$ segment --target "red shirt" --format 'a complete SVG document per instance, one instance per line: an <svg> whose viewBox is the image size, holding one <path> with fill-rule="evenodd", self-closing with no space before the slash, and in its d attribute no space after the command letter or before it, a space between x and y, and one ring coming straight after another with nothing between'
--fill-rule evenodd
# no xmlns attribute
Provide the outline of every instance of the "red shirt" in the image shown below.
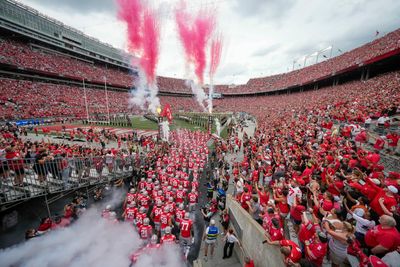
<svg viewBox="0 0 400 267"><path fill-rule="evenodd" d="M379 203L379 199L382 198L384 199L383 203L386 208L390 211L397 205L397 203L396 199L392 196L387 196L385 191L381 189L374 198L370 204L370 207L380 216L384 214L384 213Z"/></svg>
<svg viewBox="0 0 400 267"><path fill-rule="evenodd" d="M175 216L175 221L179 223L180 223L183 218L184 218L186 212L187 211L178 209L177 211L176 209Z"/></svg>
<svg viewBox="0 0 400 267"><path fill-rule="evenodd" d="M309 222L310 223L305 224L301 224L298 235L299 240L303 243L305 243L306 240L310 241L315 234L316 230L316 226L317 228L318 224L313 224Z"/></svg>
<svg viewBox="0 0 400 267"><path fill-rule="evenodd" d="M243 193L242 197L241 198L241 206L246 210L250 209L249 208L248 204L246 202L251 200L252 197L251 196L249 193Z"/></svg>
<svg viewBox="0 0 400 267"><path fill-rule="evenodd" d="M192 224L193 226L192 220L188 219L182 219L180 223L181 236L184 238L188 238L191 236L191 232Z"/></svg>
<svg viewBox="0 0 400 267"><path fill-rule="evenodd" d="M160 217L161 227L161 229L165 229L168 225L169 227L169 223L171 216L171 215L172 214L163 212Z"/></svg>
<svg viewBox="0 0 400 267"><path fill-rule="evenodd" d="M269 199L269 194L265 192L258 191L259 198L260 202L261 205L266 204L268 203Z"/></svg>
<svg viewBox="0 0 400 267"><path fill-rule="evenodd" d="M391 134L389 134L386 136L389 142L389 146L393 147L397 147L398 142L400 138L400 136L396 134L395 135Z"/></svg>
<svg viewBox="0 0 400 267"><path fill-rule="evenodd" d="M139 229L142 224L143 224L143 221L146 217L147 219L147 217L146 213L137 213L136 218L136 224Z"/></svg>
<svg viewBox="0 0 400 267"><path fill-rule="evenodd" d="M198 203L197 202L197 194L195 193L189 193L188 195L189 199L189 203L192 204Z"/></svg>
<svg viewBox="0 0 400 267"><path fill-rule="evenodd" d="M153 220L155 223L159 223L160 221L160 217L163 211L161 207L154 207L153 210Z"/></svg>
<svg viewBox="0 0 400 267"><path fill-rule="evenodd" d="M301 221L301 218L302 214L306 209L305 207L301 205L298 205L296 206L292 208L291 207L290 213L291 217L295 220L297 221Z"/></svg>
<svg viewBox="0 0 400 267"><path fill-rule="evenodd" d="M137 212L137 208L135 207L129 207L125 209L125 221L133 221L135 217Z"/></svg>
<svg viewBox="0 0 400 267"><path fill-rule="evenodd" d="M152 226L150 225L141 225L139 228L139 234L141 239L149 239L151 237L152 231Z"/></svg>
<svg viewBox="0 0 400 267"><path fill-rule="evenodd" d="M177 190L176 193L176 202L178 203L182 203L183 201L184 196L185 198L185 192L182 190Z"/></svg>
<svg viewBox="0 0 400 267"><path fill-rule="evenodd" d="M323 259L327 252L327 243L312 243L308 246L311 252L311 254L308 254L306 249L306 258L310 260L313 264L319 267L322 266L323 262Z"/></svg>
<svg viewBox="0 0 400 267"><path fill-rule="evenodd" d="M380 245L386 248L390 251L394 251L399 245L400 247L400 234L395 227L384 229L383 229L381 225L378 225L368 231L365 236L365 241L368 246L372 248L378 245Z"/></svg>
<svg viewBox="0 0 400 267"><path fill-rule="evenodd" d="M290 240L282 240L278 243L282 246L286 246L291 247L291 254L284 259L286 260L290 259L291 261L295 263L299 262L302 257L302 253L300 249L297 244Z"/></svg>
<svg viewBox="0 0 400 267"><path fill-rule="evenodd" d="M278 229L273 227L270 222L268 229L268 232L270 236L272 242L273 241L279 241L283 239L284 239L283 233L283 229L282 228L278 228Z"/></svg>
<svg viewBox="0 0 400 267"><path fill-rule="evenodd" d="M161 237L160 242L161 244L166 243L174 243L176 239L175 235L169 234L165 234L165 235Z"/></svg>

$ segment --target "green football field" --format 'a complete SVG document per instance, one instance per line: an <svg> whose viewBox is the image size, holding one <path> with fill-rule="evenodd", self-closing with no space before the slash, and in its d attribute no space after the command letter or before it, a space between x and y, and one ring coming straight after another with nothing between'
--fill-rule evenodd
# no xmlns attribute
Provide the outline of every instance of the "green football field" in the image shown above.
<svg viewBox="0 0 400 267"><path fill-rule="evenodd" d="M132 124L134 129L149 130L157 130L158 128L158 124L153 121L147 119L143 117L135 117L133 118L132 119ZM203 131L207 130L203 128L193 124L188 123L185 121L177 119L174 119L170 125L170 129L173 130L182 128L186 128L192 130L199 130Z"/></svg>

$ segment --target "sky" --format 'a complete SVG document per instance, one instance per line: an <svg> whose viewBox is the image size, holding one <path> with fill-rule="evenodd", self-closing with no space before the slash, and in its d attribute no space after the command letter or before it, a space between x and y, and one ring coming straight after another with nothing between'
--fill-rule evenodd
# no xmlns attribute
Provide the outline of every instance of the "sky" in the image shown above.
<svg viewBox="0 0 400 267"><path fill-rule="evenodd" d="M192 12L202 7L213 8L217 10L218 27L224 39L221 63L214 79L215 84L244 84L251 78L267 76L290 71L304 66L304 57L332 46L332 57L359 46L400 27L400 1L392 0L288 0L187 0L187 5ZM126 29L124 24L117 19L117 8L114 0L19 0L24 4L33 7L41 12L119 49L126 49ZM174 8L180 0L149 0L157 10L161 23L160 59L157 68L157 75L186 79L185 62L183 50L178 37L174 17ZM316 56L307 58L306 65L315 63ZM330 56L331 50L323 52L326 57ZM317 60L325 59L321 54Z"/></svg>

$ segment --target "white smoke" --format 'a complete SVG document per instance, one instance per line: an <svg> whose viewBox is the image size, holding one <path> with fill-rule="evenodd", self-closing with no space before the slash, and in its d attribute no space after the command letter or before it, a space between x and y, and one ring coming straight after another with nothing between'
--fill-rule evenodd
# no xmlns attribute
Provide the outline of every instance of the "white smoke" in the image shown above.
<svg viewBox="0 0 400 267"><path fill-rule="evenodd" d="M192 80L187 80L186 83L186 85L191 87L191 89L195 96L196 100L202 108L204 112L207 112L207 110L204 104L204 101L207 101L208 98L203 89L200 85L196 83Z"/></svg>
<svg viewBox="0 0 400 267"><path fill-rule="evenodd" d="M146 99L146 80L143 72L139 68L137 79L135 79L135 84L136 90L132 91L131 92L131 96L129 100L129 103L132 107L132 105L140 107L140 109L144 110L145 109Z"/></svg>
<svg viewBox="0 0 400 267"><path fill-rule="evenodd" d="M220 136L221 130L221 125L218 119L219 118L215 118L216 132L217 135Z"/></svg>
<svg viewBox="0 0 400 267"><path fill-rule="evenodd" d="M154 114L156 114L157 108L160 107L160 101L157 95L158 95L158 88L157 84L152 84L154 85L149 85L149 94L148 94L146 99L148 104L148 110Z"/></svg>
<svg viewBox="0 0 400 267"><path fill-rule="evenodd" d="M209 93L207 101L208 105L208 111L211 115L213 110L213 105L212 103L213 101L214 87L212 79L211 78L209 89Z"/></svg>
<svg viewBox="0 0 400 267"><path fill-rule="evenodd" d="M138 69L138 77L135 82L136 90L131 92L131 96L129 100L130 105L134 105L140 107L140 109L145 110L147 105L147 110L156 115L156 109L160 106L160 101L158 97L158 88L157 84L148 84L146 77L142 70Z"/></svg>
<svg viewBox="0 0 400 267"><path fill-rule="evenodd" d="M126 267L130 265L130 256L142 246L142 242L132 224L121 222L114 222L101 218L101 212L94 207L89 209L81 215L77 222L66 228L51 231L45 235L31 239L24 243L8 248L0 250L0 266L43 267L77 267L86 266L107 267L111 266L122 267ZM149 254L144 254L140 256L136 266L160 266L160 262L165 266L173 267L178 266L182 266L181 255L176 246L168 246L167 248L159 249ZM111 202L113 204L120 196L114 196Z"/></svg>
<svg viewBox="0 0 400 267"><path fill-rule="evenodd" d="M161 121L162 133L162 138L163 140L168 142L169 140L169 136L170 132L169 123L168 121L163 121L162 123Z"/></svg>
<svg viewBox="0 0 400 267"><path fill-rule="evenodd" d="M135 265L140 267L144 266L149 267L157 267L161 266L170 267L184 267L183 259L179 251L179 246L175 244L167 244L169 245L163 246L159 249L155 249L151 250L145 255L141 255Z"/></svg>
<svg viewBox="0 0 400 267"><path fill-rule="evenodd" d="M80 217L78 221L69 227L49 232L43 236L34 238L20 245L5 249L0 251L0 261L2 266L45 266L49 267L56 266L68 266L72 267L89 266L129 266L130 261L129 257L132 252L139 248L141 242L133 227L126 223L114 223L102 219L99 211L93 208L88 210Z"/></svg>

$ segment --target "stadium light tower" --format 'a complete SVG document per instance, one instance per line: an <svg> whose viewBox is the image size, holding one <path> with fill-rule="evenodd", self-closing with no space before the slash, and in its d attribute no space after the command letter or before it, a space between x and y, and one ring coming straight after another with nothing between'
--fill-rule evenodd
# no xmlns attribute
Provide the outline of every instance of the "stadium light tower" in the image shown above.
<svg viewBox="0 0 400 267"><path fill-rule="evenodd" d="M107 79L105 75L104 78L105 91L106 99L106 105L108 118L108 122L110 125L110 118L109 103L108 98L107 83Z"/></svg>
<svg viewBox="0 0 400 267"><path fill-rule="evenodd" d="M330 50L330 57L328 58L331 58L332 52L332 46L330 46L328 47L323 49L317 52L316 58L316 62L314 63L318 63L318 61L319 55L326 51Z"/></svg>
<svg viewBox="0 0 400 267"><path fill-rule="evenodd" d="M85 83L85 79L83 77L83 85L84 93L85 105L86 113L87 121L89 124L89 112L87 98Z"/></svg>

